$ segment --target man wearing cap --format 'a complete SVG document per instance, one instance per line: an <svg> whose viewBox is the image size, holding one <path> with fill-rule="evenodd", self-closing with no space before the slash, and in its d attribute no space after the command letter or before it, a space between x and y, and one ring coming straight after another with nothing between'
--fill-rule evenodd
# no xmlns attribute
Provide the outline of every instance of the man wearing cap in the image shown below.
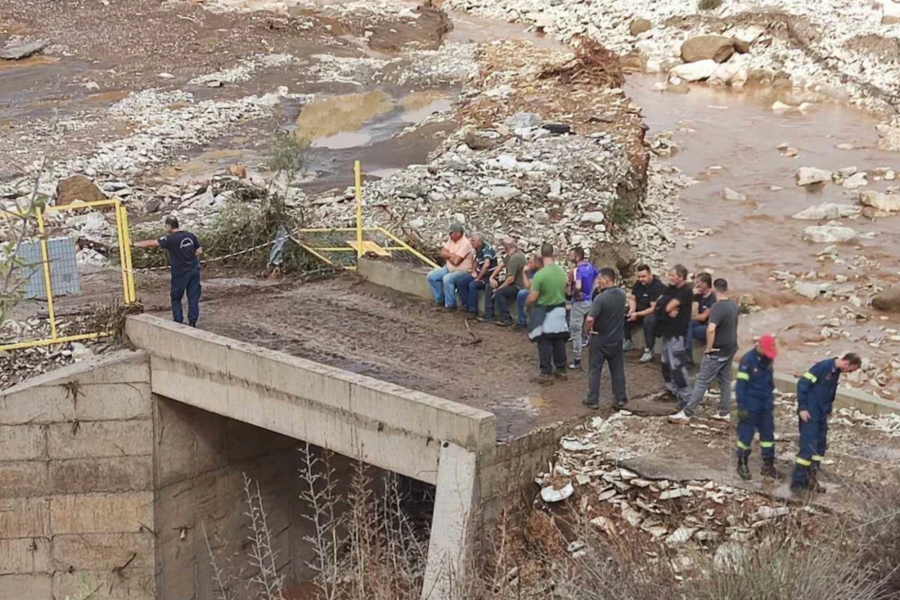
<svg viewBox="0 0 900 600"><path fill-rule="evenodd" d="M821 492L825 489L818 483L818 476L827 445L827 429L841 373L852 373L861 367L861 358L853 353L847 353L842 358L828 359L817 363L798 380L797 393L800 438L791 487L791 492L798 493L808 490Z"/></svg>
<svg viewBox="0 0 900 600"><path fill-rule="evenodd" d="M759 443L763 464L761 476L776 479L781 477L774 464L775 457L774 438L774 377L773 362L777 355L776 342L774 336L767 334L761 337L754 348L742 356L739 364L735 389L738 407L738 418L736 451L738 460L737 473L744 480L751 479L748 463L754 434L759 431Z"/></svg>
<svg viewBox="0 0 900 600"><path fill-rule="evenodd" d="M456 283L474 268L474 250L470 242L464 234L464 228L461 223L455 222L450 225L448 241L444 245L441 251L441 258L446 262L443 267L437 268L428 273L427 280L436 306L443 306L445 310L450 311L456 310Z"/></svg>

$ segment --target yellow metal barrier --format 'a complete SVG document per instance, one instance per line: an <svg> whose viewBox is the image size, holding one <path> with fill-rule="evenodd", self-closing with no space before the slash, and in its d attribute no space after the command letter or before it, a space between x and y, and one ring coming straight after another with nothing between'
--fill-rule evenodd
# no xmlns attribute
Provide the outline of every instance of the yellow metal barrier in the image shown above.
<svg viewBox="0 0 900 600"><path fill-rule="evenodd" d="M50 338L24 341L10 344L0 345L0 351L5 351L94 339L115 333L102 331L66 336L59 336L54 299L45 215L53 213L70 212L103 208L113 208L116 219L117 240L122 278L123 290L122 299L124 304L136 303L136 293L131 264L130 235L128 229L127 210L119 199L101 201L37 208L33 217L36 221L39 240L44 289L46 297L50 334ZM3 213L5 217L30 218L31 214L13 213Z"/></svg>
<svg viewBox="0 0 900 600"><path fill-rule="evenodd" d="M352 228L310 228L297 230L291 237L293 241L316 258L331 266L352 270L356 270L356 262L367 253L373 253L379 256L412 262L420 266L437 267L435 263L388 231L380 227L364 227L363 207L362 171L360 161L355 161L354 169L356 205L355 216L356 226ZM355 233L354 240L347 239L350 232Z"/></svg>

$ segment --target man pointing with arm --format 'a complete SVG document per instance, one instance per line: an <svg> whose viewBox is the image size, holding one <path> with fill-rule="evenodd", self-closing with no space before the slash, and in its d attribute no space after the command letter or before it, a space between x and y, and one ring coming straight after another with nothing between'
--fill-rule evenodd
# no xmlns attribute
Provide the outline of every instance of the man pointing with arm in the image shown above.
<svg viewBox="0 0 900 600"><path fill-rule="evenodd" d="M199 258L202 253L201 244L194 234L179 229L179 223L177 217L169 216L165 221L167 234L157 239L146 240L133 243L133 247L146 249L161 248L167 250L171 267L171 287L170 291L173 320L178 323L183 323L183 314L182 299L186 291L188 299L188 322L191 327L195 327L199 316L199 303L201 295L200 270Z"/></svg>

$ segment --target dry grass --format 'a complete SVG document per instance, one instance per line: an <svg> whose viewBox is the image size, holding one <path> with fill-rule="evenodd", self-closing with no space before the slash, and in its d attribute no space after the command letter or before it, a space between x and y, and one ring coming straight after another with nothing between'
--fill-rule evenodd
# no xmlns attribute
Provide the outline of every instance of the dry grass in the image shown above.
<svg viewBox="0 0 900 600"><path fill-rule="evenodd" d="M98 332L105 332L117 339L121 339L124 332L126 319L129 315L140 314L145 310L139 301L128 305L122 304L118 299L110 304L97 307L94 312L79 322L78 334L84 334Z"/></svg>

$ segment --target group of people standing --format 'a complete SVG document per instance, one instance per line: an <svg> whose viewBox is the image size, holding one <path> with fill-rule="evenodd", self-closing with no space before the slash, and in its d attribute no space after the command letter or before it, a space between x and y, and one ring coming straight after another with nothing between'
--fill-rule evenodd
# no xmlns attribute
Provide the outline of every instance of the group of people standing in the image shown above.
<svg viewBox="0 0 900 600"><path fill-rule="evenodd" d="M504 238L501 258L480 233L467 238L462 224L454 223L440 255L446 264L426 275L435 303L447 311L457 311L457 294L463 311L472 318L525 330L538 347L540 373L536 378L541 385L567 378L566 369L581 369L584 347L589 348L588 391L583 403L594 410L598 408L603 365L608 365L616 409L626 406L625 352L635 349L633 334L639 330L644 334L640 364L653 361L657 337L661 338L660 363L663 380L679 411L667 418L674 423L690 423L714 381L718 384L721 398L713 419L731 422L732 370L738 350L739 306L730 298L728 282L705 273L696 274L691 282L687 268L678 263L667 272L667 285L654 275L649 265L638 265L636 281L628 292L618 285L616 272L610 268L596 269L580 247L569 252L571 268L566 270L557 263L552 245L543 244L539 255L526 257L512 237ZM777 355L775 336L765 335L739 360L734 393L737 397L737 474L750 480L749 459L752 440L758 434L763 464L760 475L771 479L782 478L775 466L774 414L774 361ZM818 481L827 440L827 422L832 409L840 374L858 370L862 360L851 352L840 358L821 361L802 377L797 386L800 441L791 488L796 492L822 489ZM693 387L690 381L694 345L702 343L704 350ZM485 292L484 315L478 312L479 291ZM572 343L572 361L567 365L566 341ZM509 311L515 302L516 321Z"/></svg>

